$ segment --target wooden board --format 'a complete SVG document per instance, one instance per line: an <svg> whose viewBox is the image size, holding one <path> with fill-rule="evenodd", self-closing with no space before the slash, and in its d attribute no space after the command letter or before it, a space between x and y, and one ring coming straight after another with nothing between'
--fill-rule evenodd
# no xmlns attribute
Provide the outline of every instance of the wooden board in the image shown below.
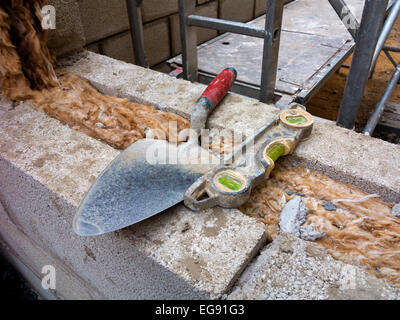
<svg viewBox="0 0 400 320"><path fill-rule="evenodd" d="M388 102L385 107L384 111L381 118L379 122L380 125L382 125L395 128L400 129L400 104L395 103L391 102Z"/></svg>

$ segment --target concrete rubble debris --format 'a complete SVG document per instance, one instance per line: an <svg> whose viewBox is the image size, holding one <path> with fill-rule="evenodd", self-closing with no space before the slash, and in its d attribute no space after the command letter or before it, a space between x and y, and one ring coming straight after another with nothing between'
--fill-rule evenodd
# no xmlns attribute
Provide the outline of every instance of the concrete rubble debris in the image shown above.
<svg viewBox="0 0 400 320"><path fill-rule="evenodd" d="M298 237L300 236L300 228L302 224L306 221L306 217L308 210L299 196L297 196L287 203L283 209L280 216L280 220L279 224L281 232L285 232L290 233Z"/></svg>
<svg viewBox="0 0 400 320"><path fill-rule="evenodd" d="M323 205L325 210L330 211L336 211L337 208L336 207L332 202L329 202L325 201Z"/></svg>
<svg viewBox="0 0 400 320"><path fill-rule="evenodd" d="M306 225L313 225L317 231L326 231L326 236L317 240L318 244L323 245L334 258L347 263L362 266L372 274L396 286L400 286L400 264L393 257L397 256L400 249L400 226L398 218L392 215L392 207L398 202L399 197L387 202L375 197L365 198L366 192L352 185L328 177L320 172L299 166L291 161L280 163L269 180L263 187L256 189L243 210L252 217L259 219L256 210L261 210L265 217L261 220L266 226L268 242L272 242L280 233L279 222L280 214L286 203L295 197L287 198L286 193L288 189L294 192L307 192L307 197L302 200L310 211L306 218ZM336 211L327 211L323 206L324 202L333 202L339 198L351 200L366 199L361 202L338 203Z"/></svg>
<svg viewBox="0 0 400 320"><path fill-rule="evenodd" d="M304 240L313 241L326 235L326 232L320 232L316 231L312 225L302 226L306 220L306 216L309 211L302 200L300 196L296 196L296 197L287 203L283 209L280 215L280 220L279 225L281 233L289 233Z"/></svg>
<svg viewBox="0 0 400 320"><path fill-rule="evenodd" d="M400 217L400 203L398 204L396 204L392 209L392 215L396 217Z"/></svg>
<svg viewBox="0 0 400 320"><path fill-rule="evenodd" d="M244 299L254 300L261 299L273 300L280 299L284 300L311 299L336 299L351 300L400 299L400 292L388 283L369 274L362 268L344 263L334 259L323 247L315 243L302 240L288 233L282 233L270 244L262 250L260 254L249 266L242 275L231 292L225 298L229 300Z"/></svg>
<svg viewBox="0 0 400 320"><path fill-rule="evenodd" d="M300 229L300 238L304 240L310 241L314 241L317 239L324 237L327 234L324 232L320 232L316 230L315 229L313 225L307 225L305 226L301 226Z"/></svg>

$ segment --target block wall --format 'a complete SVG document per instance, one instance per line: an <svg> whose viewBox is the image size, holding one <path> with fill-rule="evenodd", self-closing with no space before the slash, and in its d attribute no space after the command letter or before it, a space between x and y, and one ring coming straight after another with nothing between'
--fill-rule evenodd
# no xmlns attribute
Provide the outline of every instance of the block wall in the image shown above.
<svg viewBox="0 0 400 320"><path fill-rule="evenodd" d="M109 56L124 61L134 63L134 55L129 30L129 23L125 0L76 0L80 13L85 41L84 47L91 51ZM178 6L178 0L143 0L141 7L144 27L144 36L147 59L150 65L154 66L180 53L181 49L179 29ZM196 13L200 15L237 21L245 22L263 14L266 6L266 0L196 0ZM198 28L198 40L199 44L218 36L217 31Z"/></svg>

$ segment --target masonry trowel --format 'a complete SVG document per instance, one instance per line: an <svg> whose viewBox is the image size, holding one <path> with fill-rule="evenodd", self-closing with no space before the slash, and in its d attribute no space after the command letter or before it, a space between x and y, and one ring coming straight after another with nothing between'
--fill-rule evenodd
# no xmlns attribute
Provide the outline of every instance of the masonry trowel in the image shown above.
<svg viewBox="0 0 400 320"><path fill-rule="evenodd" d="M226 68L209 85L195 104L191 117L190 133L188 141L180 144L172 143L165 140L149 139L138 140L118 155L103 171L91 187L79 207L73 221L73 229L78 235L91 236L107 233L132 225L165 210L182 201L186 190L198 179L220 163L220 158L209 151L200 147L198 135L205 126L208 116L228 92L236 78L236 71L232 68Z"/></svg>

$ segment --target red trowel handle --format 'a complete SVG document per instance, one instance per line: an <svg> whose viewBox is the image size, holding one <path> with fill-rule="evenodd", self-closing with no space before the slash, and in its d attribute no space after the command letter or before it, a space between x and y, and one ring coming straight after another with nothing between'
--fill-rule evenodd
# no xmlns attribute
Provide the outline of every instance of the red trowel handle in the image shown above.
<svg viewBox="0 0 400 320"><path fill-rule="evenodd" d="M208 86L203 93L196 103L191 117L191 128L198 132L202 129L204 129L208 116L225 96L229 90L232 86L236 78L237 74L236 70L233 68L226 68L217 76L213 80Z"/></svg>
<svg viewBox="0 0 400 320"><path fill-rule="evenodd" d="M211 101L212 105L212 109L216 107L216 106L225 96L233 84L236 78L237 73L234 68L226 68L217 76L213 80L205 90L201 96L207 98Z"/></svg>

